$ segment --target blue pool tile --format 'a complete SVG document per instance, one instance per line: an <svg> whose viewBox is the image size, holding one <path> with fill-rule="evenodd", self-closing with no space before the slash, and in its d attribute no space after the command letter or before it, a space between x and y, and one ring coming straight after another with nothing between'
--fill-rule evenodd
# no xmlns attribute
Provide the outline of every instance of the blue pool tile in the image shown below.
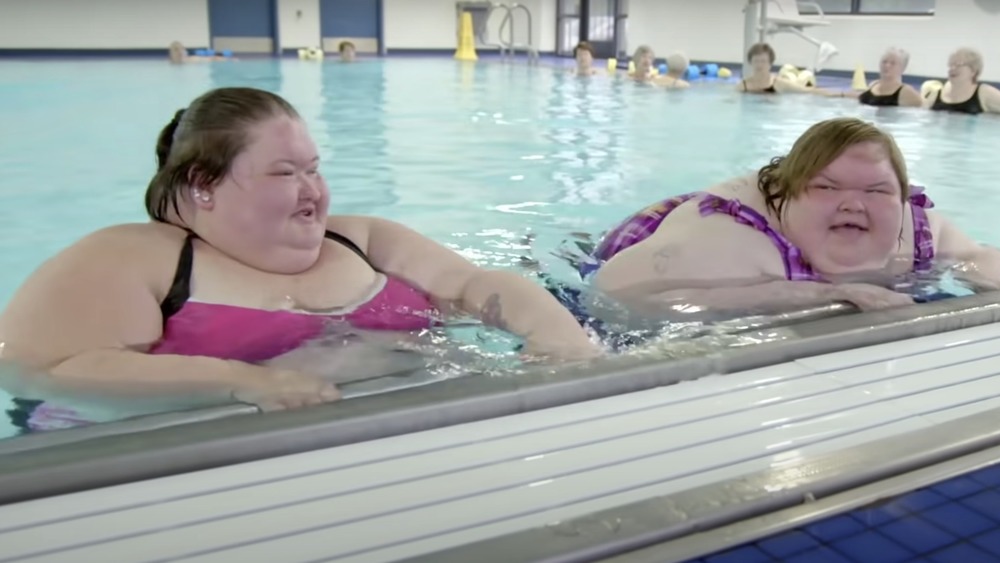
<svg viewBox="0 0 1000 563"><path fill-rule="evenodd" d="M847 537L833 543L833 547L839 552L856 562L901 563L913 560L914 554L891 540L875 532L868 532Z"/></svg>
<svg viewBox="0 0 1000 563"><path fill-rule="evenodd" d="M877 526L890 522L909 515L908 511L900 506L894 504L858 509L849 513L852 517L860 522L865 528Z"/></svg>
<svg viewBox="0 0 1000 563"><path fill-rule="evenodd" d="M1000 560L1000 463L908 493L827 518L689 563L755 563L767 561L786 563L885 563L919 561L937 563L975 563Z"/></svg>
<svg viewBox="0 0 1000 563"><path fill-rule="evenodd" d="M814 538L807 534L793 529L792 531L767 538L758 542L758 546L761 550L774 557L781 558L785 558L810 549L815 549L821 545Z"/></svg>
<svg viewBox="0 0 1000 563"><path fill-rule="evenodd" d="M990 553L997 559L1000 560L1000 528L999 528L976 537L972 538L972 543Z"/></svg>
<svg viewBox="0 0 1000 563"><path fill-rule="evenodd" d="M1000 465L994 465L975 471L969 475L971 478L981 483L991 487L1000 487Z"/></svg>
<svg viewBox="0 0 1000 563"><path fill-rule="evenodd" d="M851 560L839 554L835 551L829 548L820 548L801 553L781 560L784 563L853 563Z"/></svg>
<svg viewBox="0 0 1000 563"><path fill-rule="evenodd" d="M960 543L928 556L926 559L934 563L985 563L993 560L989 553L985 552L970 544L966 543Z"/></svg>
<svg viewBox="0 0 1000 563"><path fill-rule="evenodd" d="M918 553L927 553L938 550L958 541L957 536L915 516L910 516L884 525L878 529L883 535L901 545L905 545L911 550Z"/></svg>
<svg viewBox="0 0 1000 563"><path fill-rule="evenodd" d="M753 545L748 545L739 547L714 555L705 558L706 563L770 563L775 560Z"/></svg>
<svg viewBox="0 0 1000 563"><path fill-rule="evenodd" d="M960 504L975 511L981 515L991 519L995 522L1000 521L1000 492L994 491L984 491L968 496L960 501Z"/></svg>
<svg viewBox="0 0 1000 563"><path fill-rule="evenodd" d="M924 489L907 494L897 500L896 504L914 512L922 511L943 504L949 500L948 497L928 489Z"/></svg>
<svg viewBox="0 0 1000 563"><path fill-rule="evenodd" d="M981 534L993 528L995 524L990 520L967 508L958 504L947 504L930 509L921 513L921 516L941 528L963 537L969 537Z"/></svg>
<svg viewBox="0 0 1000 563"><path fill-rule="evenodd" d="M805 530L811 535L822 542L828 543L844 537L856 534L863 531L865 527L855 519L846 514L836 516L806 525Z"/></svg>
<svg viewBox="0 0 1000 563"><path fill-rule="evenodd" d="M959 499L982 490L982 484L966 476L961 476L934 485L931 489L937 492L952 499Z"/></svg>

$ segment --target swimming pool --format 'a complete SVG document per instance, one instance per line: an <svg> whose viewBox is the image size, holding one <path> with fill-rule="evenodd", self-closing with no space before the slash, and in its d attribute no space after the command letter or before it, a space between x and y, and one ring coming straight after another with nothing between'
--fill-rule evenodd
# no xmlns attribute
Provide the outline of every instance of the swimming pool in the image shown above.
<svg viewBox="0 0 1000 563"><path fill-rule="evenodd" d="M332 213L372 213L397 220L449 245L476 262L493 267L515 267L527 250L523 236L534 233L534 254L558 275L571 276L570 268L548 255L571 231L600 232L649 201L699 188L754 168L788 149L796 137L816 120L836 115L862 115L892 130L909 159L913 181L928 185L936 203L974 236L996 244L1000 236L991 232L989 211L1000 199L989 187L1000 171L995 155L1000 145L1000 121L857 105L847 101L792 96L777 98L738 96L725 82L706 82L687 92L667 92L599 74L591 79L574 78L564 70L515 64L457 64L447 58L376 60L354 65L267 59L220 64L175 66L152 60L0 61L0 119L6 134L0 137L0 210L0 307L40 262L91 230L119 222L145 221L141 196L153 171L153 144L157 133L173 112L207 89L228 85L248 85L275 90L295 104L310 125L323 159L322 168L332 191Z"/></svg>
<svg viewBox="0 0 1000 563"><path fill-rule="evenodd" d="M293 101L310 123L323 154L335 212L375 213L400 220L486 265L514 267L524 250L521 238L529 229L537 235L535 255L544 258L569 231L600 231L643 204L743 172L784 151L813 121L835 115L866 115L895 133L909 158L914 181L927 184L937 205L977 238L996 243L986 211L994 207L989 186L996 170L996 120L860 107L838 99L737 97L726 84L705 84L701 90L668 93L599 77L586 82L548 68L490 64L467 66L448 60L388 60L348 66L287 61L246 61L235 64L174 68L156 61L0 62L0 121L10 133L0 138L0 161L8 172L0 182L5 248L0 254L0 302L5 302L22 277L48 255L96 227L122 221L145 220L139 201L152 169L152 140L170 113L206 89L217 85L247 84L274 89ZM856 427L887 434L900 430L882 419L899 418L914 432L926 432L941 420L921 420L888 401L920 392L919 398L942 395L935 386L968 380L987 390L991 382L965 365L974 361L993 378L994 328L983 327L980 342L966 332L947 335L947 355L918 381L900 367L898 344L884 345L869 370L850 373L859 381L894 374L888 384L866 383L842 391L847 407L814 396L843 385L842 376L821 363L842 363L837 370L858 370L843 354L698 382L698 386L660 389L610 398L600 404L636 411L642 401L683 402L686 394L712 393L745 409L747 418L718 432L757 428L762 436L746 448L762 451L779 445L772 463L829 446L805 441L842 434L845 444ZM659 463L648 451L668 452L687 433L665 432L661 440L602 443L592 427L565 420L567 410L594 419L597 402L538 412L499 423L485 419L464 440L479 445L486 430L510 434L511 450L493 450L512 464L483 466L482 455L469 455L468 466L544 486L556 470L584 474L588 463L604 464L624 478L595 480L606 488L680 472L684 463ZM402 435L393 443L413 449L428 448L426 473L439 476L446 487L497 483L495 478L461 478L437 467L459 468L451 454L433 449L440 432L417 438ZM807 422L817 410L799 402L792 438L779 444L777 430L759 422L790 416L761 383L778 384L775 397L806 397L834 412L819 432ZM521 437L519 424L561 429L548 437L554 445L582 437L594 442L590 457L542 456L525 446L540 448L530 433ZM567 506L562 517L574 515L565 498L544 487L520 491L523 497ZM929 362L915 351L933 347L929 340L905 344L909 370L926 369ZM730 463L727 472L739 471L730 449L713 447L704 464ZM353 447L387 457L397 469L403 457L380 442ZM731 411L719 406L668 409L674 417ZM761 397L757 404L731 391L740 380ZM632 424L611 425L597 421L608 433L647 431ZM81 511L106 504L105 490L96 490L93 503L76 502ZM311 453L295 462L275 459L270 466L301 470ZM556 479L575 494L594 494L594 488ZM615 469L648 457L645 473ZM357 462L341 449L324 453L347 465ZM226 469L247 479L260 476L244 465ZM435 526L441 519L414 512L406 516ZM108 444L79 444L77 450L107 451ZM879 399L863 406L872 417L860 416L862 395ZM494 494L509 505L512 498L505 489ZM201 438L205 425L189 432L192 440ZM471 430L456 426L446 432L455 436ZM135 517L134 526L153 526L147 519ZM979 357L961 345L974 341ZM354 482L343 481L346 489L362 491ZM383 501L396 504L399 496L386 494ZM375 476L359 463L358 475ZM408 526L382 527L402 534ZM688 469L699 475L711 474L706 468ZM331 550L327 529L321 543ZM359 543L370 539L349 531ZM570 274L552 259L555 271ZM248 502L265 496L249 493ZM696 456L680 456L692 465Z"/></svg>

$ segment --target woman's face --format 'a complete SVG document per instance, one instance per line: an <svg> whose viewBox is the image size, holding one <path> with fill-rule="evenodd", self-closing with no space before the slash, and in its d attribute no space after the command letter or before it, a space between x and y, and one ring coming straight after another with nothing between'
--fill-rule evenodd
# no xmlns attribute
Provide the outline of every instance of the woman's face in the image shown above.
<svg viewBox="0 0 1000 563"><path fill-rule="evenodd" d="M249 128L250 142L244 151L234 159L230 172L211 192L211 201L207 203L193 198L211 238L206 237L209 243L236 258L268 270L290 272L301 271L311 266L317 259L325 234L329 202L328 187L318 170L319 162L317 151L304 123L299 119L286 115L269 119Z"/></svg>
<svg viewBox="0 0 1000 563"><path fill-rule="evenodd" d="M585 49L577 49L576 56L576 60L578 68L585 70L592 68L593 58L591 52Z"/></svg>
<svg viewBox="0 0 1000 563"><path fill-rule="evenodd" d="M951 81L968 82L972 82L976 79L976 75L968 61L964 57L954 54L949 57L948 64L948 79Z"/></svg>
<svg viewBox="0 0 1000 563"><path fill-rule="evenodd" d="M757 53L750 58L750 65L752 70L755 74L762 75L770 73L772 66L772 62L769 55L766 53Z"/></svg>
<svg viewBox="0 0 1000 563"><path fill-rule="evenodd" d="M880 75L883 80L899 80L902 76L903 71L904 71L902 59L896 53L886 53L880 61Z"/></svg>
<svg viewBox="0 0 1000 563"><path fill-rule="evenodd" d="M883 269L899 250L904 215L900 183L885 149L880 143L866 142L850 147L809 181L801 196L788 202L782 223L784 232L791 242L802 250L809 263L819 272L826 274L840 274Z"/></svg>
<svg viewBox="0 0 1000 563"><path fill-rule="evenodd" d="M646 76L651 72L654 58L654 54L651 52L644 52L636 58L636 76Z"/></svg>

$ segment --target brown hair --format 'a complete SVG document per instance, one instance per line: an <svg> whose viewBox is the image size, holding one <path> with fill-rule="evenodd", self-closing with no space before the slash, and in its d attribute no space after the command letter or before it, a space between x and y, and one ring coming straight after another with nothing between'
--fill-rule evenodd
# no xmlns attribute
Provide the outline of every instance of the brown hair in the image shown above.
<svg viewBox="0 0 1000 563"><path fill-rule="evenodd" d="M210 189L216 185L229 173L233 161L249 144L247 129L263 120L280 115L298 117L297 111L285 100L274 93L252 88L232 87L212 90L197 98L186 108L177 111L172 120L161 130L156 145L157 171L148 186L145 196L145 206L148 214L153 221L168 222L170 208L179 216L178 198L184 188L193 185Z"/></svg>
<svg viewBox="0 0 1000 563"><path fill-rule="evenodd" d="M585 51L589 53L593 56L594 55L593 50L589 42L585 41L580 41L574 48L573 52L573 56L576 57L579 51Z"/></svg>
<svg viewBox="0 0 1000 563"><path fill-rule="evenodd" d="M356 49L356 48L353 42L345 40L340 42L338 46L338 52L343 53L348 47L352 48Z"/></svg>
<svg viewBox="0 0 1000 563"><path fill-rule="evenodd" d="M770 163L759 170L758 186L768 209L780 218L787 202L800 196L805 190L808 182L850 147L859 143L872 142L880 144L886 151L901 187L901 198L905 202L909 196L909 183L904 159L892 136L873 125L856 118L846 117L826 120L813 125L797 139L787 156L773 158Z"/></svg>
<svg viewBox="0 0 1000 563"><path fill-rule="evenodd" d="M766 54L769 58L770 63L773 65L776 59L776 54L773 48L767 43L756 43L750 47L747 53L747 62L750 62L753 57L760 54Z"/></svg>

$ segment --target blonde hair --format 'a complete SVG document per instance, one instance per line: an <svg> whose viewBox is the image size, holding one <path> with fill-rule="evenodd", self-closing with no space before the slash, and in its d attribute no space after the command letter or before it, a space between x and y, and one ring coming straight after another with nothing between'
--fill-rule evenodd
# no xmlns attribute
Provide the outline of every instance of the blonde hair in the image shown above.
<svg viewBox="0 0 1000 563"><path fill-rule="evenodd" d="M636 50L633 56L633 60L638 59L648 54L651 57L655 57L653 49L647 45L640 45Z"/></svg>
<svg viewBox="0 0 1000 563"><path fill-rule="evenodd" d="M808 182L850 147L860 143L873 142L880 144L885 150L901 186L901 199L905 202L909 196L909 182L904 159L892 136L873 125L853 117L844 117L822 121L812 126L798 138L787 155L774 158L771 162L759 170L758 188L763 196L767 207L776 217L781 217L786 204L801 195L805 190Z"/></svg>
<svg viewBox="0 0 1000 563"><path fill-rule="evenodd" d="M666 61L669 73L673 73L680 72L682 75L690 65L690 62L686 55L680 52L674 52L667 56Z"/></svg>
<svg viewBox="0 0 1000 563"><path fill-rule="evenodd" d="M890 55L900 58L902 70L906 69L908 65L910 57L909 53L905 50L901 48L895 47L889 47L883 55L883 58Z"/></svg>

